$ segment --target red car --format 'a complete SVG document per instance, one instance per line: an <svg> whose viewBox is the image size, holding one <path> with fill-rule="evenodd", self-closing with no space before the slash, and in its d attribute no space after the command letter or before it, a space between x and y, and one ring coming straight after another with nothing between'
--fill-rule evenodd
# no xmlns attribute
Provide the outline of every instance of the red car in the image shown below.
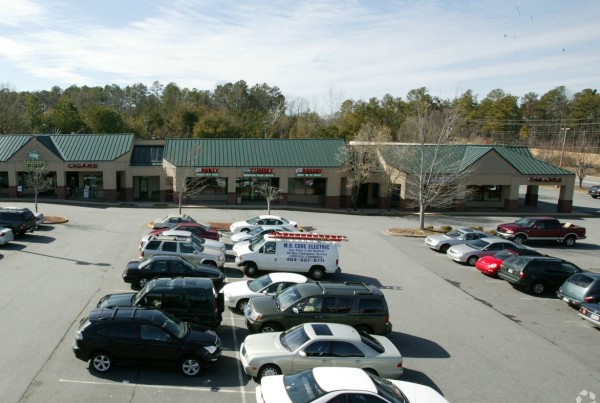
<svg viewBox="0 0 600 403"><path fill-rule="evenodd" d="M535 256L541 256L542 254L532 249L505 249L497 253L492 256L484 256L477 260L475 267L479 270L484 274L494 277L496 277L499 269L501 265L504 260L511 256L519 255L526 256L524 255Z"/></svg>
<svg viewBox="0 0 600 403"><path fill-rule="evenodd" d="M216 230L202 224L198 223L182 223L173 228L162 228L153 230L149 235L155 235L168 230L174 230L189 231L198 236L202 238L214 240L219 241L219 232Z"/></svg>

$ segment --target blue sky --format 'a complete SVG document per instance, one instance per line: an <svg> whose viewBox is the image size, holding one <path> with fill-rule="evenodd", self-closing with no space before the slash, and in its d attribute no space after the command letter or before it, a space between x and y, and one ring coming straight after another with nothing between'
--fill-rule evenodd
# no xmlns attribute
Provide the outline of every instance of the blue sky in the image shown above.
<svg viewBox="0 0 600 403"><path fill-rule="evenodd" d="M446 99L455 97L470 89L481 99L497 87L517 97L531 91L541 94L563 84L571 93L600 86L600 2L596 0L461 1L427 0L317 0L313 1L241 0L102 0L98 1L52 0L0 0L0 86L19 91L48 90L55 85L64 89L72 85L103 86L109 84L125 86L141 82L150 87L155 80L164 85L173 82L182 87L212 90L219 84L244 80L250 85L261 83L279 87L287 99L303 98L315 108L332 107L345 99L366 100L387 94L404 98L411 89L428 87L430 94Z"/></svg>

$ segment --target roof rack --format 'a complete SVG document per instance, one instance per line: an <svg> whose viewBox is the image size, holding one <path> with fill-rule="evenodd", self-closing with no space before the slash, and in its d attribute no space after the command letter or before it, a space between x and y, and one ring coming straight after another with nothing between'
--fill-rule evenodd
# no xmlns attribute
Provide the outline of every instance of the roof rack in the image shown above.
<svg viewBox="0 0 600 403"><path fill-rule="evenodd" d="M320 234L297 232L278 232L273 232L268 235L270 238L281 239L307 240L330 241L336 242L347 241L347 237L343 235L334 235Z"/></svg>
<svg viewBox="0 0 600 403"><path fill-rule="evenodd" d="M347 281L343 283L346 285L362 286L365 290L363 291L356 290L354 293L356 295L372 295L373 293L369 287L369 284L364 282L355 282Z"/></svg>

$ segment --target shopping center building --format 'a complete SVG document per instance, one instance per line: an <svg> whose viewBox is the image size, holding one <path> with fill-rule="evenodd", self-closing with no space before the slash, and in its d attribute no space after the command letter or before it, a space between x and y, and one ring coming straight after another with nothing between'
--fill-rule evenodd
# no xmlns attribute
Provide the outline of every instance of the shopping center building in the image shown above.
<svg viewBox="0 0 600 403"><path fill-rule="evenodd" d="M32 167L43 170L51 186L39 192L40 198L66 199L116 203L147 202L163 203L172 202L177 194L186 194L185 204L227 205L265 203L258 190L265 185L279 189L278 204L347 208L351 206L351 192L347 185L349 164L341 158L344 148L354 146L341 139L190 139L136 140L132 134L60 135L0 135L0 199L32 197L34 190L28 185L27 176ZM468 182L461 185L464 190L452 208L461 211L482 208L516 211L519 207L519 189L526 185L525 204L536 207L539 185L550 185L558 187L557 212L571 212L576 175L571 172L535 159L527 148L477 145L448 145L461 159L461 164L469 170ZM414 209L406 191L413 180L410 172L406 172L395 149L408 146L390 144L380 148L378 168L373 170L358 192L357 206L374 208ZM390 172L396 172L393 186L383 186ZM182 190L199 184L198 191L186 193Z"/></svg>

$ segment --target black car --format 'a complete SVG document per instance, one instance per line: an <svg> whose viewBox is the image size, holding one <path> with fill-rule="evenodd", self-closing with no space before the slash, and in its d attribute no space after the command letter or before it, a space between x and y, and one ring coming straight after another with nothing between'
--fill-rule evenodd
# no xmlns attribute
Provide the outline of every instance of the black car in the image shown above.
<svg viewBox="0 0 600 403"><path fill-rule="evenodd" d="M135 287L143 288L149 280L160 277L164 278L187 277L210 278L215 286L221 286L226 277L224 272L213 266L192 263L188 260L180 256L174 255L154 255L143 261L130 261L127 266L122 275L124 281Z"/></svg>
<svg viewBox="0 0 600 403"><path fill-rule="evenodd" d="M92 310L88 316L82 319L76 333L73 350L76 357L84 361L90 360L91 369L100 373L105 373L113 369L114 363L123 363L145 365L162 365L176 367L186 376L197 376L205 366L215 363L220 355L222 349L220 340L216 333L179 320L159 310L135 308L98 308Z"/></svg>
<svg viewBox="0 0 600 403"><path fill-rule="evenodd" d="M600 186L598 185L594 185L596 186L591 186L588 191L588 194L593 198L598 198L600 195Z"/></svg>
<svg viewBox="0 0 600 403"><path fill-rule="evenodd" d="M27 232L33 232L37 225L35 215L27 208L0 208L0 226L12 229L15 236L24 234Z"/></svg>
<svg viewBox="0 0 600 403"><path fill-rule="evenodd" d="M562 259L546 256L512 256L503 261L497 275L515 286L523 287L530 290L533 294L540 295L547 291L550 287L556 289L568 278L573 274L583 272L580 268L573 264Z"/></svg>

